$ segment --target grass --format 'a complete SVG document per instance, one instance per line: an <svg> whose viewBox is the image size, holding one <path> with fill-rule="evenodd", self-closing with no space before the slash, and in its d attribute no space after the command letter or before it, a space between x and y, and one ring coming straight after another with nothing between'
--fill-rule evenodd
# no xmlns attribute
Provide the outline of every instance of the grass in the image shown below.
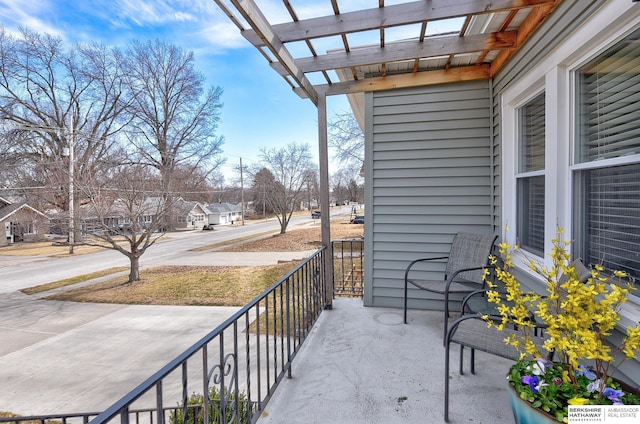
<svg viewBox="0 0 640 424"><path fill-rule="evenodd" d="M86 246L78 245L74 246L74 255L69 254L69 246L62 244L55 244L50 241L42 241L44 242L20 243L0 248L0 254L7 256L42 256L42 255L58 257L72 256L93 253L102 250L102 248L90 246Z"/></svg>
<svg viewBox="0 0 640 424"><path fill-rule="evenodd" d="M267 231L261 233L253 234L242 237L234 238L234 239L221 242L213 244L202 246L188 250L198 252L211 250L243 242L244 241L253 240L257 238L270 235L277 234L278 232L271 231Z"/></svg>
<svg viewBox="0 0 640 424"><path fill-rule="evenodd" d="M183 305L224 306L244 306L296 266L298 262L288 262L276 265L263 267L162 267L146 270L139 281L133 284L126 284L126 277L75 289L50 296L45 299L84 302L115 303L126 304Z"/></svg>
<svg viewBox="0 0 640 424"><path fill-rule="evenodd" d="M48 299L83 302L134 304L232 306L244 306L296 266L298 261L270 266L246 267L163 267L141 270L141 280L132 284L125 284L127 277L120 277L70 290L46 297ZM269 231L198 248L197 250L208 250L227 247L227 250L251 252L272 251L298 251L307 250L319 241L320 231L319 225L309 228L292 230L282 235ZM86 281L127 270L129 267L118 267L25 289L24 293L33 294ZM362 236L362 225L343 225L335 221L332 226L332 239L353 238Z"/></svg>
<svg viewBox="0 0 640 424"><path fill-rule="evenodd" d="M29 420L25 421L20 421L20 424L61 424L62 422L63 421L57 420L47 420L43 421L37 420ZM0 418L9 418L20 417L20 415L9 412L4 411L0 411ZM18 421L9 421L9 423L15 423Z"/></svg>
<svg viewBox="0 0 640 424"><path fill-rule="evenodd" d="M92 273L61 280L23 289L22 292L29 295L35 294L83 282L120 272L129 270L129 267L114 267Z"/></svg>

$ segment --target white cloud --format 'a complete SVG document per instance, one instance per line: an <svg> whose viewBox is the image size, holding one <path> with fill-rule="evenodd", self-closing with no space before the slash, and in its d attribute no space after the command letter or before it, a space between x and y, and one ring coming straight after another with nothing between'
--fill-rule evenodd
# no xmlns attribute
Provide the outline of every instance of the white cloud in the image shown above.
<svg viewBox="0 0 640 424"><path fill-rule="evenodd" d="M197 21L199 16L206 12L206 8L201 1L187 0L176 1L164 0L117 0L113 5L114 16L121 20L130 21L139 26L164 24L175 22Z"/></svg>
<svg viewBox="0 0 640 424"><path fill-rule="evenodd" d="M64 35L57 29L38 17L38 15L46 12L52 8L49 0L0 0L0 15L2 18L2 23L8 31L14 34L18 34L18 28L22 26L41 33L45 32L49 34L62 37Z"/></svg>
<svg viewBox="0 0 640 424"><path fill-rule="evenodd" d="M224 22L212 23L203 27L199 32L199 35L212 47L222 50L239 48L243 48L249 46L249 43L240 35L240 31L234 24L230 22Z"/></svg>

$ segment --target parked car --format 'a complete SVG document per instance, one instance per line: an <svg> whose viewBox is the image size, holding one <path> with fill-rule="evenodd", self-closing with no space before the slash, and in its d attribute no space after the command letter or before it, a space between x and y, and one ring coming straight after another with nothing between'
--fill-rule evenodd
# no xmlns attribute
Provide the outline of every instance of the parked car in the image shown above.
<svg viewBox="0 0 640 424"><path fill-rule="evenodd" d="M321 211L317 210L311 212L311 218L315 219L319 219L321 216Z"/></svg>
<svg viewBox="0 0 640 424"><path fill-rule="evenodd" d="M353 224L364 224L365 215L355 215L355 217L351 219L350 223Z"/></svg>
<svg viewBox="0 0 640 424"><path fill-rule="evenodd" d="M212 224L205 224L202 229L202 230L207 231L213 231L214 229L214 225Z"/></svg>
<svg viewBox="0 0 640 424"><path fill-rule="evenodd" d="M118 228L118 232L122 234L127 233L133 233L134 231L133 225L129 223L125 223L127 224L120 224Z"/></svg>

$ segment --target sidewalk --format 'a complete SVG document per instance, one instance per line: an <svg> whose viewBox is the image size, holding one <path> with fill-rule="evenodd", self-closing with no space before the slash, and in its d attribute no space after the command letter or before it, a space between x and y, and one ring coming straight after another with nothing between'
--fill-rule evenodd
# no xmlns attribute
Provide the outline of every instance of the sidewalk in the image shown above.
<svg viewBox="0 0 640 424"><path fill-rule="evenodd" d="M163 306L96 304L39 300L16 291L0 297L0 383L0 411L8 411L23 415L101 411L124 395L233 314L238 308L231 307Z"/></svg>

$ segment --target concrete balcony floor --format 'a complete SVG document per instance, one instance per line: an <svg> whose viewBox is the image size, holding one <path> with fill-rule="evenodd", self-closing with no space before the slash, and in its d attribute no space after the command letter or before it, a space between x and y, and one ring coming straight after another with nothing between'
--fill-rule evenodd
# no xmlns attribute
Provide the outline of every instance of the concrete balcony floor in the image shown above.
<svg viewBox="0 0 640 424"><path fill-rule="evenodd" d="M334 300L333 310L324 311L293 362L292 378L282 381L258 422L262 424L327 423L339 424L404 423L443 423L444 385L444 348L442 344L443 312L409 310L409 325L402 324L402 309L363 307L361 299L341 298ZM476 352L476 375L470 374L468 356L465 356L465 375L458 375L459 346L455 345L451 348L450 423L514 423L508 399L505 376L512 362L481 352Z"/></svg>

